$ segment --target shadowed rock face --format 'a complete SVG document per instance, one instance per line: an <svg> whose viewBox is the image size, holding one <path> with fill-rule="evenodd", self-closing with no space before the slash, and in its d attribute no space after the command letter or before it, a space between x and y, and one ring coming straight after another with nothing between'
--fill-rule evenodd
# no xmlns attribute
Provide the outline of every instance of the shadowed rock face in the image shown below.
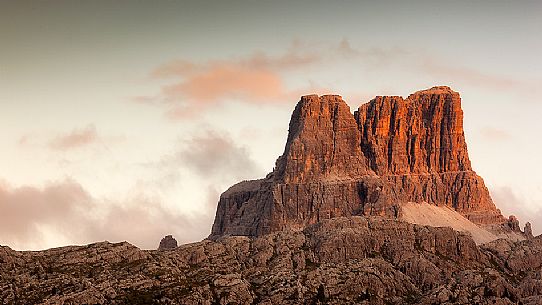
<svg viewBox="0 0 542 305"><path fill-rule="evenodd" d="M305 226L322 220L341 216L364 215L376 215L397 218L401 212L401 204L409 202L423 202L451 207L476 224L498 224L506 221L495 206L483 181L472 169L468 155L463 128L463 114L459 94L447 87L435 87L430 89L417 92L405 99L396 96L378 97L363 105L352 115L348 106L339 96L329 95L319 97L315 95L303 96L297 105L291 117L288 137L283 155L278 158L274 171L262 180L242 182L224 193L220 199L210 238L226 235L241 235L256 236L286 229L302 230Z"/></svg>

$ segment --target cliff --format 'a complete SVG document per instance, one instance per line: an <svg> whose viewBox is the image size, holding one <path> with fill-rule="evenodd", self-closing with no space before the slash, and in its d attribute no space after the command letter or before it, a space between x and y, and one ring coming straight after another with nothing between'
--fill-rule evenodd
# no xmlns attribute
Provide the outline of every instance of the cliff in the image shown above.
<svg viewBox="0 0 542 305"><path fill-rule="evenodd" d="M330 218L357 215L374 215L396 218L400 218L402 205L409 202L426 203L449 207L457 211L475 224L484 225L503 224L507 221L493 203L482 178L472 170L463 129L463 113L459 94L447 87L434 87L428 90L418 91L405 99L395 96L378 97L361 106L352 114L349 107L340 96L332 95L319 96L313 95L303 96L293 111L284 152L277 160L275 169L266 178L256 181L242 182L224 193L220 198L210 238L226 235L238 235L257 236L286 229L301 230L308 225Z"/></svg>

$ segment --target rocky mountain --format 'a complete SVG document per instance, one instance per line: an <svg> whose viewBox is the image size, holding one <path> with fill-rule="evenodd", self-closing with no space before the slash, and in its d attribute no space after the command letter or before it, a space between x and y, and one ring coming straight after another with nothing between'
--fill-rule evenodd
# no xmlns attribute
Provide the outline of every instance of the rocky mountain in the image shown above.
<svg viewBox="0 0 542 305"><path fill-rule="evenodd" d="M414 93L408 97L378 97L361 106L352 114L347 104L338 96L303 96L292 114L284 153L278 159L272 172L262 179L237 183L220 196L211 235L204 241L179 246L171 234L163 238L157 250L141 250L127 242L112 244L107 242L37 251L16 251L0 245L0 304L428 304L542 304L542 235L534 238L529 224L522 233L515 217L504 218L495 206L482 179L472 170L463 131L463 116L459 94L447 87L436 87Z"/></svg>
<svg viewBox="0 0 542 305"><path fill-rule="evenodd" d="M325 219L344 216L363 215L377 215L400 219L403 204L410 202L426 203L453 208L475 224L486 225L499 225L507 222L493 203L482 178L472 170L463 129L463 114L459 94L448 87L435 87L417 92L404 99L398 96L378 97L360 106L352 116L349 106L337 95L318 96L314 95L302 96L291 117L288 136L284 152L278 159L274 170L263 179L254 181L245 181L233 186L220 197L215 220L210 238L227 235L258 236L287 229L299 230Z"/></svg>

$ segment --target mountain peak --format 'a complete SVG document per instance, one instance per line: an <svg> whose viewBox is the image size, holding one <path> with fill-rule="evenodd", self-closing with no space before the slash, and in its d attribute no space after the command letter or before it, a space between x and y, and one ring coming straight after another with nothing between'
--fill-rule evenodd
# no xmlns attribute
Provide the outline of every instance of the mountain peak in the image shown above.
<svg viewBox="0 0 542 305"><path fill-rule="evenodd" d="M459 93L451 89L450 87L446 86L435 86L428 89L421 90L414 93L411 95L423 95L442 94L450 94L459 95Z"/></svg>
<svg viewBox="0 0 542 305"><path fill-rule="evenodd" d="M360 107L352 114L346 102L338 95L308 95L301 97L292 114L284 152L277 160L274 171L258 182L242 182L222 196L219 202L211 237L226 235L242 235L257 236L286 229L300 230L307 226L329 218L357 215L376 215L399 219L402 214L402 206L407 203L427 203L437 206L451 208L472 222L482 225L507 223L495 206L481 177L472 170L463 129L463 113L459 94L444 85L412 93L407 99L397 96L378 96Z"/></svg>

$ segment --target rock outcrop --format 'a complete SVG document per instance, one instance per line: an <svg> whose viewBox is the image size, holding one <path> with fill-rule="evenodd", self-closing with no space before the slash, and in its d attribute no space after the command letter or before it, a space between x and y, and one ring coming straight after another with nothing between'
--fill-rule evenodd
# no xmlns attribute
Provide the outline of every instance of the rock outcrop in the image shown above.
<svg viewBox="0 0 542 305"><path fill-rule="evenodd" d="M524 234L528 239L533 237L532 229L531 224L530 222L526 222L524 228Z"/></svg>
<svg viewBox="0 0 542 305"><path fill-rule="evenodd" d="M480 246L476 245L469 235L446 228L427 227L381 218L350 217L324 220L301 231L282 231L255 238L236 236L183 245L169 251L141 250L127 243L112 244L105 242L83 246L59 248L35 252L19 252L0 246L0 304L293 304L539 304L542 300L542 240L540 236L519 243L503 239Z"/></svg>
<svg viewBox="0 0 542 305"><path fill-rule="evenodd" d="M289 132L284 153L277 160L275 169L264 179L239 183L221 195L210 238L228 235L258 236L286 229L300 230L319 221L336 217L358 215L374 215L396 218L400 217L402 204L410 202L426 203L453 208L475 224L492 225L508 222L495 206L481 177L472 170L463 129L463 114L459 94L447 87L436 87L417 92L405 99L397 96L378 97L363 105L352 115L348 106L338 95L314 96L303 96L295 108L290 121Z"/></svg>
<svg viewBox="0 0 542 305"><path fill-rule="evenodd" d="M172 235L168 235L161 239L158 249L159 250L169 250L177 248L178 244L177 245L177 241Z"/></svg>

